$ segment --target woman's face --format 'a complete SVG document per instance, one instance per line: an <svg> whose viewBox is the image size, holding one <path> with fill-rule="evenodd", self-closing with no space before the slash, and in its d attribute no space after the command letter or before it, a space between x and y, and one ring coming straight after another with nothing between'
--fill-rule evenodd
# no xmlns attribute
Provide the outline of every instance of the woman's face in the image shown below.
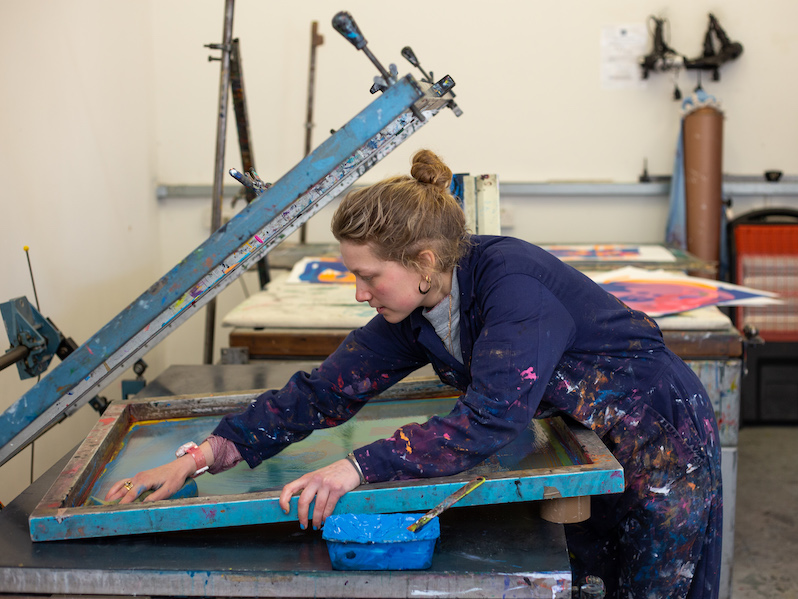
<svg viewBox="0 0 798 599"><path fill-rule="evenodd" d="M348 270L355 275L356 297L357 302L366 302L391 323L399 323L427 300L427 296L419 294L419 284L425 287L427 283L422 283L424 276L405 267L398 262L381 260L374 255L370 244L358 244L344 241L339 244L343 261Z"/></svg>

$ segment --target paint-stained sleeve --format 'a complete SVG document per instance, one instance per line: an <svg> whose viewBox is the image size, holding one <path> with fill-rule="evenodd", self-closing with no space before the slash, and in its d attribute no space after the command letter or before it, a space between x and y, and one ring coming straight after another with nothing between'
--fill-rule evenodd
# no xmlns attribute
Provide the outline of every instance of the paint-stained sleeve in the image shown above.
<svg viewBox="0 0 798 599"><path fill-rule="evenodd" d="M393 436L356 450L355 454L367 480L371 482L400 479L451 475L475 466L514 439L528 425L540 402L547 385L562 355L573 341L575 332L574 319L546 287L533 277L525 274L509 274L502 276L491 276L481 287L473 311L464 316L484 321L474 342L470 367L471 383L450 414L444 417L434 417L423 424L409 424L396 431Z"/></svg>
<svg viewBox="0 0 798 599"><path fill-rule="evenodd" d="M289 445L305 438L314 430L340 425L356 414L371 397L386 389L426 363L426 357L412 340L408 324L391 325L381 317L377 316L365 326L352 332L335 352L316 369L310 372L296 372L282 389L268 391L259 396L242 412L225 416L212 433L234 442L242 456L252 468Z"/></svg>

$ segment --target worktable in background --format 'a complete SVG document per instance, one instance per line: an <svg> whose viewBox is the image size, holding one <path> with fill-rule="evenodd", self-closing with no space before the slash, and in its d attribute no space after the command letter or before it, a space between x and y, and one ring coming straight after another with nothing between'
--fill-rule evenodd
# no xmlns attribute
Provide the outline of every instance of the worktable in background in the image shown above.
<svg viewBox="0 0 798 599"><path fill-rule="evenodd" d="M66 464L74 450L0 512L0 592L20 594L116 595L282 597L406 597L429 596L472 597L571 597L571 575L563 526L547 522L538 517L538 502L455 508L441 515L441 539L429 571L332 571L327 550L320 531L301 531L297 522L141 535L32 543L28 526L28 517ZM318 362L283 362L270 361L245 365L171 366L136 397L143 398L281 386L297 368L310 369Z"/></svg>
<svg viewBox="0 0 798 599"><path fill-rule="evenodd" d="M366 324L376 314L372 308L354 299L354 284L331 284L297 283L289 281L289 269L308 256L338 257L338 247L334 243L302 246L281 246L271 253L272 281L265 290L252 295L224 316L223 324L232 328L229 338L229 348L245 348L249 360L272 359L323 359L335 350L350 331ZM655 318L663 334L665 344L696 371L712 397L724 446L736 446L739 423L739 381L742 361L742 338L728 317L716 307L711 306L677 314ZM589 276L610 269L632 266L675 271L708 271L710 267L686 252L657 245L640 247L642 256L636 257L611 249L625 246L542 246Z"/></svg>
<svg viewBox="0 0 798 599"><path fill-rule="evenodd" d="M250 359L291 358L323 358L332 353L351 330L366 324L375 314L372 308L355 300L354 284L294 283L288 271L307 256L338 257L338 245L320 244L304 246L281 246L271 253L272 280L265 289L249 297L224 316L223 324L232 328L229 338L229 346L247 348ZM678 315L657 319L669 347L684 359L699 359L741 355L741 343L728 318L715 308L695 310ZM639 246L642 256L637 257L619 252L612 256L611 248L624 246L544 246L564 261L587 274L629 266L670 271L705 271L710 268L684 251L655 246Z"/></svg>
<svg viewBox="0 0 798 599"><path fill-rule="evenodd" d="M338 256L337 245L283 246L272 253L272 281L265 290L251 296L224 317L223 324L232 327L229 339L230 348L245 348L248 360L273 359L323 359L335 350L350 331L367 323L376 314L371 307L354 299L354 284L318 284L289 282L289 269L307 255L333 257ZM716 307L711 306L677 314L655 318L663 334L665 344L696 371L710 394L716 413L724 447L736 447L739 426L740 384L742 365L742 338L728 317ZM686 252L656 246L639 246L653 256L666 256L663 260L626 258L619 251L614 258L605 258L590 248L610 248L614 246L543 246L552 250L571 247L572 255L563 259L589 275L626 265L656 269L706 271L708 267Z"/></svg>

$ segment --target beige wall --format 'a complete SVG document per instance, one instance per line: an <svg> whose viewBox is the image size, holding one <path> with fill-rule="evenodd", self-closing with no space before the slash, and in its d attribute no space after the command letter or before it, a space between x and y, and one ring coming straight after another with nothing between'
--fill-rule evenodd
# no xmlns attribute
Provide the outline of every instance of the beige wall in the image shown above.
<svg viewBox="0 0 798 599"><path fill-rule="evenodd" d="M158 276L159 239L153 234L159 218L154 192L156 178L153 76L153 45L149 4L90 2L15 2L4 0L0 5L0 201L2 205L0 302L23 295L34 301L23 245L29 246L41 310L67 335L81 343L133 299L134 290ZM87 407L36 442L34 476L39 475L81 439L96 420L96 414ZM0 468L0 501L6 503L30 483L30 448ZM32 383L19 381L15 367L0 372L0 410L9 407ZM9 347L3 333L2 348Z"/></svg>
<svg viewBox="0 0 798 599"><path fill-rule="evenodd" d="M430 144L461 172L497 172L506 182L584 179L630 181L637 177L647 156L651 173L671 171L680 104L671 100L672 84L670 74L653 75L642 89L605 90L599 75L601 30L607 25L646 24L651 13L669 18L669 45L693 57L700 55L709 11L714 12L731 38L743 42L744 56L723 68L719 83L703 78L704 89L718 96L726 111L726 172L753 173L776 167L796 172L798 115L787 102L798 86L789 62L798 52L798 39L793 29L798 6L790 0L661 3L650 0L565 0L561 2L500 1L488 4L474 0L429 2L422 11L391 9L383 2L352 0L345 7L355 16L373 51L384 64L395 62L403 74L413 69L398 53L407 44L436 75L452 74L464 114L459 120L449 115L420 133L372 178L403 170L413 149ZM282 174L302 156L310 20L317 19L326 42L319 49L315 142L320 143L329 129L339 127L370 100L368 89L376 71L366 57L330 28L330 20L337 7L321 0L289 3L238 1L235 31L241 42L257 160L268 173ZM221 38L222 0L160 2L153 20L158 130L158 176L161 183L207 182L212 156L217 63L207 64L201 45ZM681 90L690 92L696 85L695 74L681 74Z"/></svg>
<svg viewBox="0 0 798 599"><path fill-rule="evenodd" d="M157 0L117 3L88 0L61 2L0 0L0 175L2 211L0 302L23 294L34 300L22 246L29 245L42 312L81 344L205 238L210 217L208 199L156 199L156 185L211 184L213 173L219 62L208 62L206 43L222 41L223 0ZM496 172L502 181L529 182L561 180L634 182L646 157L651 174L670 172L679 118L669 75L655 75L640 89L607 90L601 86L599 40L603 26L646 23L651 13L670 19L670 45L692 56L699 54L710 9L730 36L745 45L743 57L723 68L720 83L704 79L704 88L721 100L726 113L724 171L748 175L772 168L798 174L798 114L795 110L798 4L790 0L679 3L664 10L661 2L630 0L539 2L441 1L424 5L423 13L396 3L351 0L345 6L357 19L374 53L385 64L395 61L401 73L412 71L398 50L410 44L428 69L455 77L463 118L443 113L367 176L366 181L406 170L411 152L421 147L433 147L459 172ZM315 146L372 100L368 90L376 71L369 61L333 31L329 23L337 7L320 0L284 3L238 0L234 33L241 41L256 163L265 179L275 179L292 167L303 154L310 21L318 20L326 42L318 49ZM508 200L515 235L535 241L601 241L603 235L643 242L660 242L667 206L664 198L538 200ZM85 407L37 441L33 471L36 477L83 438L98 416ZM196 317L147 356L150 379L172 363L200 363L203 323ZM0 468L0 501L8 503L30 483L30 448ZM0 374L0 411L13 404L30 385L9 368ZM244 296L237 282L218 299L223 312ZM312 222L312 239L327 239L325 210ZM232 123L227 165L239 166ZM679 85L687 92L695 86L695 76L682 74ZM103 393L112 399L120 397L119 379ZM216 355L227 333L218 330Z"/></svg>

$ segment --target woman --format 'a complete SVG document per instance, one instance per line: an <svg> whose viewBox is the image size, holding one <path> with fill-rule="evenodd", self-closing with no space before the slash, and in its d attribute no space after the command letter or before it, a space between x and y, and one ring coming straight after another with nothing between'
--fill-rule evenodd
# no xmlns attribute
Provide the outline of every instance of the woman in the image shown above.
<svg viewBox="0 0 798 599"><path fill-rule="evenodd" d="M593 498L592 516L587 522L566 527L575 575L592 574L603 577L610 597L714 597L718 591L722 509L718 431L707 395L694 373L664 345L658 326L644 314L630 309L580 273L536 246L511 238L467 235L463 212L448 191L452 172L435 154L424 149L414 156L410 177L395 177L348 194L335 213L332 225L345 264L356 278L356 299L375 308L379 316L349 335L343 344L312 373L296 373L282 390L263 393L246 411L225 417L207 441L169 464L116 483L106 498L130 502L146 489L155 489L148 501L170 496L193 474L207 466L216 473L244 459L252 467L319 428L339 425L353 416L373 396L429 362L443 381L463 391L450 414L400 428L393 436L355 450L350 456L285 485L279 498L287 513L291 496L297 494L300 526L307 527L309 507L314 502L312 527L319 528L342 495L363 483L451 475L476 465L513 440L532 418L565 413L594 430L624 467L626 483L622 494Z"/></svg>

